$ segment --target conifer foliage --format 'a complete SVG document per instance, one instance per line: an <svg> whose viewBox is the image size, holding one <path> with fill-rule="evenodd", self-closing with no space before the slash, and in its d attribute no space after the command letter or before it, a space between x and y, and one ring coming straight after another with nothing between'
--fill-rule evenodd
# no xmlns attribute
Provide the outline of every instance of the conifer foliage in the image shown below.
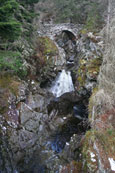
<svg viewBox="0 0 115 173"><path fill-rule="evenodd" d="M12 41L16 39L20 34L21 32L21 24L16 20L15 15L19 5L16 1L17 0L0 0L0 38L4 40Z"/></svg>

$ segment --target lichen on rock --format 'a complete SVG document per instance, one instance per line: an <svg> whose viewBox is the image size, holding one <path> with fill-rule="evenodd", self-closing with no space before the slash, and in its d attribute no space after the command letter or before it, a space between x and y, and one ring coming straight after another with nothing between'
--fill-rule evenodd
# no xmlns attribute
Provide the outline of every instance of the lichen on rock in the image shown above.
<svg viewBox="0 0 115 173"><path fill-rule="evenodd" d="M76 76L77 76L76 82L77 90L78 91L82 91L84 89L89 90L87 91L92 92L93 89L96 85L96 83L100 68L102 61L102 48L98 46L98 43L99 41L93 33L84 33L86 34L81 34L81 43L79 42L80 45L78 45L79 49L78 50L79 64ZM93 36L93 40L92 38Z"/></svg>

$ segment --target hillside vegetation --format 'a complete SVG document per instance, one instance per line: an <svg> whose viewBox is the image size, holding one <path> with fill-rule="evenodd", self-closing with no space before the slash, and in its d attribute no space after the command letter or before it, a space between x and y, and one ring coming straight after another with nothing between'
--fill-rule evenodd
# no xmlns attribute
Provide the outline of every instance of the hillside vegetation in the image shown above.
<svg viewBox="0 0 115 173"><path fill-rule="evenodd" d="M88 0L62 0L41 0L39 4L39 9L41 12L46 13L46 17L45 15L44 20L48 21L52 17L55 23L64 23L66 22L84 24L87 29L96 29L101 27L104 22L103 17L107 4L107 0L101 2L97 0L98 1Z"/></svg>
<svg viewBox="0 0 115 173"><path fill-rule="evenodd" d="M104 22L103 17L105 8L103 6L107 6L107 0L101 3L101 5L98 1L84 0L67 0L69 1L63 0L8 0L0 0L0 5L1 3L0 10L0 70L4 71L11 71L15 74L21 76L19 77L24 77L27 73L27 63L23 63L32 55L33 49L33 43L35 27L32 23L34 18L39 14L43 13L42 22L48 23L51 19L55 23L63 23L63 22L83 24L83 29L84 27L83 33L85 30L92 31L97 31L102 27ZM36 7L36 11L34 7Z"/></svg>
<svg viewBox="0 0 115 173"><path fill-rule="evenodd" d="M0 0L0 70L4 71L12 71L16 74L20 76L20 77L27 74L26 69L27 68L23 66L24 59L23 58L23 51L24 43L25 41L25 45L29 47L31 46L32 39L32 34L33 29L32 22L33 18L37 15L34 12L34 3L38 2L38 0Z"/></svg>

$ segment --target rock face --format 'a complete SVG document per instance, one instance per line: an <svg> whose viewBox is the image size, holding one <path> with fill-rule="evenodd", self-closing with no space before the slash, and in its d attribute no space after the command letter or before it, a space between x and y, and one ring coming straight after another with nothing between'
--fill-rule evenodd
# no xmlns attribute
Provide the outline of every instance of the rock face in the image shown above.
<svg viewBox="0 0 115 173"><path fill-rule="evenodd" d="M6 80L6 77L2 76L2 83L0 86L1 94L9 93L6 94L7 100L3 97L1 104L1 117L0 115L1 123L1 146L0 151L2 154L0 159L1 171L12 172L31 172L31 170L34 172L43 172L48 169L54 171L58 170L60 166L63 159L59 159L55 153L62 150L65 146L66 142L70 140L71 136L79 131L80 135L86 131L84 126L84 130L81 124L82 120L72 116L72 108L76 101L79 101L79 98L75 99L75 93L69 93L56 101L53 95L47 91L40 88L37 82L33 81L28 83L21 81L17 78L16 79L11 76L6 76L9 81L3 89L3 84ZM13 93L12 87L15 82L15 89ZM80 132L78 129L78 123L79 125ZM55 139L57 141L54 146ZM55 145L57 149L54 148ZM8 151L8 155L6 154ZM32 158L36 158L33 160Z"/></svg>
<svg viewBox="0 0 115 173"><path fill-rule="evenodd" d="M86 162L87 171L92 172L103 172L107 173L111 172L115 172L115 154L114 156L115 150L115 98L115 80L114 76L115 72L114 65L115 67L114 49L115 45L114 44L115 39L114 37L115 21L114 10L115 2L110 0L108 8L111 12L108 16L108 21L107 25L102 33L106 36L104 41L106 46L105 49L104 57L103 61L99 75L98 80L99 85L97 89L94 90L89 103L89 116L91 123L92 130L86 133L85 142L83 147L83 151Z"/></svg>

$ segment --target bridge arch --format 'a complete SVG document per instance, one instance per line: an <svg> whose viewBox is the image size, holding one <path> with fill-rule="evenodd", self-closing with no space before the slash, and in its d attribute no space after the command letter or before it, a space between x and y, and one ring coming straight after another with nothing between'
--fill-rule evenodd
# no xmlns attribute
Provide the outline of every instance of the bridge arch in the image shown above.
<svg viewBox="0 0 115 173"><path fill-rule="evenodd" d="M66 34L68 36L69 40L70 40L74 43L76 39L76 36L73 34L74 33L68 30L62 30L62 35Z"/></svg>

